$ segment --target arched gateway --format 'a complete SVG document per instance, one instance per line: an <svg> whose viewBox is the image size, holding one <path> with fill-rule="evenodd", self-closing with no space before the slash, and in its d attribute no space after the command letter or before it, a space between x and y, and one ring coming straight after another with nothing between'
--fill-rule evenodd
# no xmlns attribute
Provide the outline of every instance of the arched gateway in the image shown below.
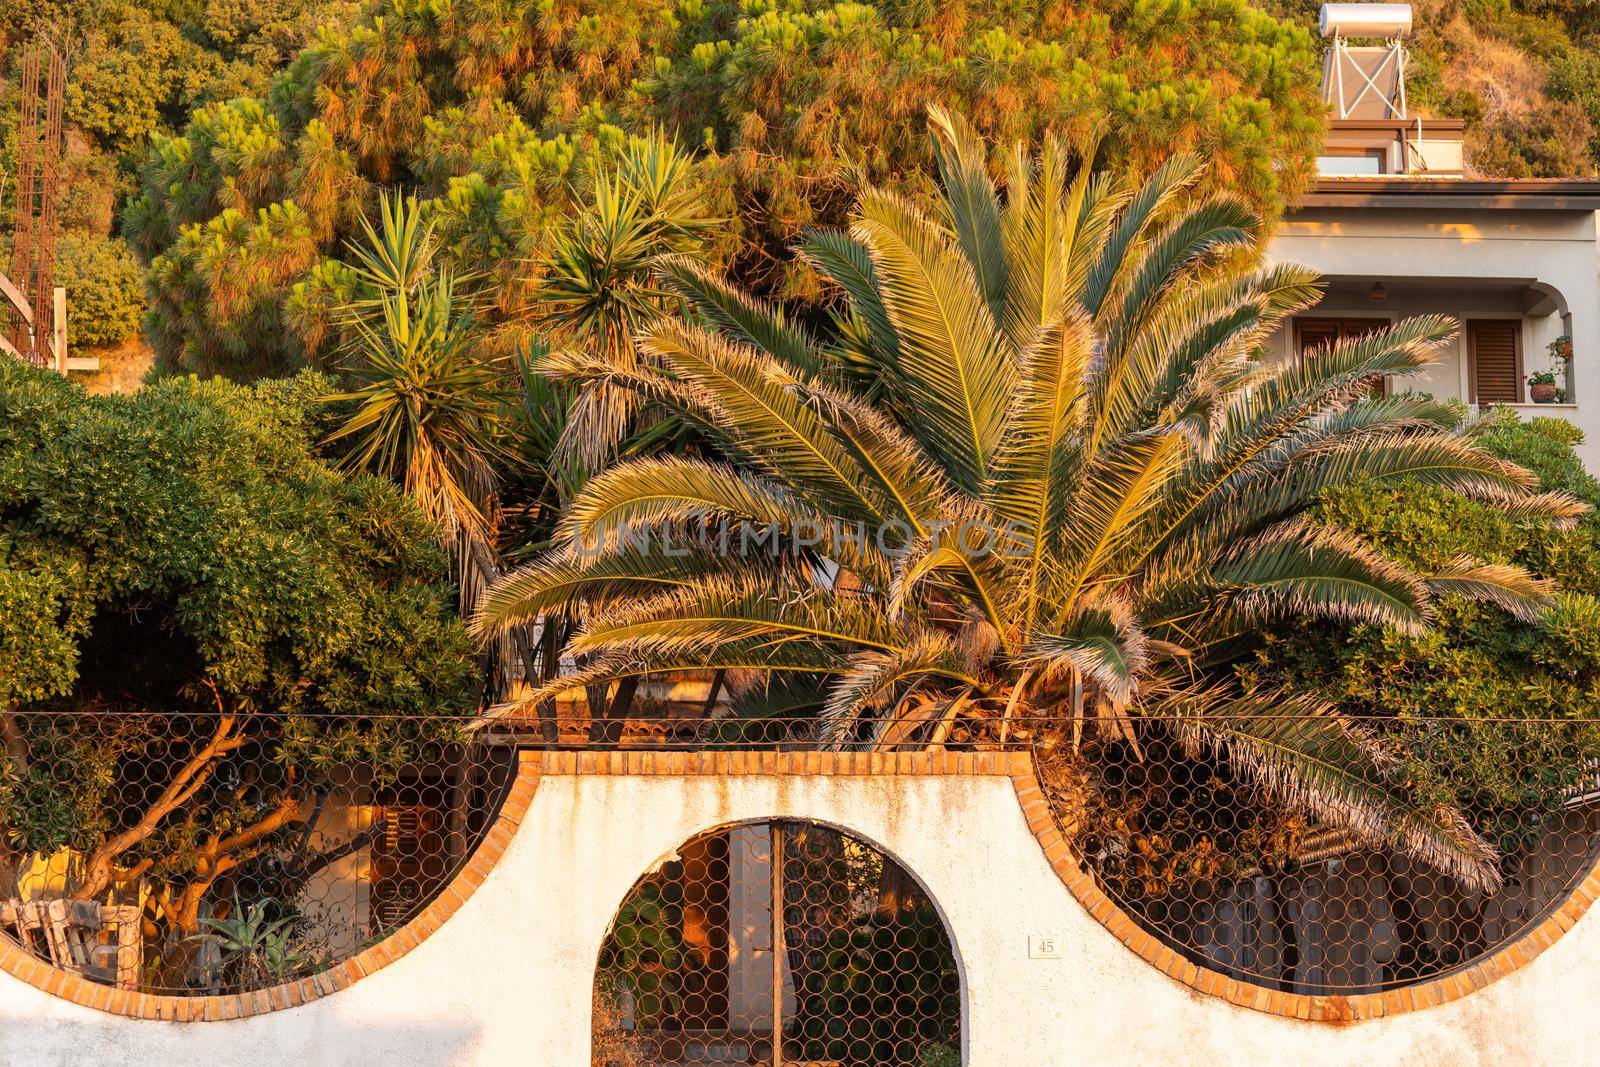
<svg viewBox="0 0 1600 1067"><path fill-rule="evenodd" d="M848 833L805 820L770 820L723 827L692 838L634 885L614 918L599 956L594 986L593 1067L663 1067L693 1064L780 1064L792 1067L954 1067L961 1063L961 984L952 940L933 904L908 871L878 849Z"/></svg>

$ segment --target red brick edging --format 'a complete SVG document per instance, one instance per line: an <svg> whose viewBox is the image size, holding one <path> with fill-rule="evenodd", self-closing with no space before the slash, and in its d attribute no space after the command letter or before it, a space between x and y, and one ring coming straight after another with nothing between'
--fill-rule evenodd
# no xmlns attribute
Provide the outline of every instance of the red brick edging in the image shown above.
<svg viewBox="0 0 1600 1067"><path fill-rule="evenodd" d="M42 990L81 1005L134 1018L189 1022L235 1019L307 1003L348 986L408 953L430 935L470 897L502 856L529 807L541 776L600 775L692 776L706 775L857 776L999 776L1010 778L1027 823L1063 884L1093 917L1128 948L1163 973L1197 991L1246 1008L1314 1022L1351 1022L1437 1006L1470 994L1530 962L1576 923L1600 895L1600 863L1595 866L1567 900L1531 932L1468 968L1397 990L1352 996L1309 996L1272 991L1194 964L1144 930L1097 886L1092 876L1077 863L1038 784L1028 753L622 752L551 752L521 751L516 779L494 824L459 874L426 909L390 937L319 975L252 993L210 997L162 996L115 989L56 968L0 937L0 969Z"/></svg>
<svg viewBox="0 0 1600 1067"><path fill-rule="evenodd" d="M1092 876L1077 863L1034 776L1031 760L1010 774L1028 823L1061 880L1089 913L1130 950L1168 976L1200 992L1246 1008L1313 1022L1344 1023L1378 1018L1441 1005L1473 993L1530 962L1577 922L1600 894L1600 863L1596 864L1567 900L1537 927L1472 966L1405 987L1377 993L1342 996L1312 996L1274 991L1194 964L1143 929L1098 887Z"/></svg>
<svg viewBox="0 0 1600 1067"><path fill-rule="evenodd" d="M538 753L520 752L515 780L493 824L457 876L416 917L384 940L317 975L261 990L223 996L189 996L149 994L102 985L38 959L5 937L0 937L0 970L51 994L87 1007L132 1018L187 1022L237 1019L305 1004L347 987L405 955L433 933L475 892L502 856L531 803L539 781Z"/></svg>

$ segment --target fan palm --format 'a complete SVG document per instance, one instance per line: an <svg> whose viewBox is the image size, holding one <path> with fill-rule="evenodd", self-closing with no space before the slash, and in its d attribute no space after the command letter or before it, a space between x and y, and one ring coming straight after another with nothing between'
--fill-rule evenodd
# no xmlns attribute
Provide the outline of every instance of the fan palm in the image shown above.
<svg viewBox="0 0 1600 1067"><path fill-rule="evenodd" d="M1229 668L1254 634L1282 620L1309 617L1418 629L1443 591L1483 598L1525 618L1539 613L1549 591L1526 573L1462 558L1441 574L1414 574L1347 532L1311 524L1303 513L1327 487L1368 479L1417 478L1526 514L1568 520L1582 508L1568 497L1534 493L1530 475L1477 449L1447 406L1403 395L1371 396L1370 384L1421 368L1454 325L1427 317L1283 363L1258 359L1262 339L1318 296L1314 276L1295 266L1252 267L1262 225L1238 199L1195 193L1198 165L1177 157L1143 184L1099 172L1059 139L1010 153L997 189L982 145L957 115L931 116L945 196L933 212L877 189L862 196L848 231L812 234L799 251L847 297L836 340L828 343L681 258L665 265L669 283L696 307L696 321L662 321L644 338L638 360L572 352L552 361L551 372L673 410L712 441L721 459L666 457L628 460L591 479L568 507L556 550L492 587L475 623L486 635L579 598L586 618L567 649L588 665L543 692L656 672L741 668L812 687L817 728L837 745L943 744L956 723L1003 737L1029 719L1059 721L1062 744L1105 732L1135 746L1151 730L1173 736L1192 756L1219 759L1284 804L1484 885L1495 879L1492 850L1457 813L1408 805L1372 737L1310 693L1245 689ZM774 531L780 551L725 552L750 530Z"/></svg>

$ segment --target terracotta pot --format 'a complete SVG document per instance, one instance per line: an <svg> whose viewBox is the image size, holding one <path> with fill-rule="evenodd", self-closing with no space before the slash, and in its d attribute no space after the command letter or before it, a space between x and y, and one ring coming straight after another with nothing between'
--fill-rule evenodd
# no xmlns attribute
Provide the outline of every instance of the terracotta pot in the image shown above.
<svg viewBox="0 0 1600 1067"><path fill-rule="evenodd" d="M1534 403L1550 403L1555 401L1558 387L1552 383L1530 384L1529 389L1531 398Z"/></svg>

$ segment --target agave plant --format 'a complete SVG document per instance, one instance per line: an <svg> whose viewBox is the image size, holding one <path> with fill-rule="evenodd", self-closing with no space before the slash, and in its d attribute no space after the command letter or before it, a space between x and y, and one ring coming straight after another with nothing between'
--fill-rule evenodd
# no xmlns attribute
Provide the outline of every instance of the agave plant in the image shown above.
<svg viewBox="0 0 1600 1067"><path fill-rule="evenodd" d="M1405 477L1447 487L1522 514L1569 521L1582 507L1569 497L1535 493L1531 476L1475 447L1448 406L1404 395L1372 395L1371 385L1424 367L1454 324L1428 317L1284 362L1261 359L1262 339L1319 296L1314 276L1297 266L1254 266L1263 225L1238 199L1197 193L1198 164L1175 157L1144 183L1101 172L1059 139L1009 153L997 188L983 146L958 116L931 116L945 196L933 212L876 189L861 197L848 232L815 233L798 251L845 296L837 337L826 341L683 259L667 263L668 282L695 307L694 321L660 321L632 359L571 352L551 361L553 374L669 409L699 429L721 458L635 458L594 477L569 505L555 550L490 589L475 624L486 635L578 600L586 617L566 651L587 665L532 695L659 672L739 669L795 680L811 699L820 734L840 746L943 744L955 726L1004 736L1026 720L1059 722L1063 744L1108 734L1129 746L1160 730L1198 758L1221 760L1283 804L1485 886L1495 879L1492 850L1459 813L1408 805L1372 736L1311 693L1244 688L1231 667L1262 629L1304 617L1414 629L1427 624L1437 594L1467 594L1529 618L1545 605L1547 587L1522 571L1463 558L1439 574L1414 574L1349 533L1308 522L1304 511L1331 485ZM773 531L779 551L729 552L738 539L748 530Z"/></svg>

